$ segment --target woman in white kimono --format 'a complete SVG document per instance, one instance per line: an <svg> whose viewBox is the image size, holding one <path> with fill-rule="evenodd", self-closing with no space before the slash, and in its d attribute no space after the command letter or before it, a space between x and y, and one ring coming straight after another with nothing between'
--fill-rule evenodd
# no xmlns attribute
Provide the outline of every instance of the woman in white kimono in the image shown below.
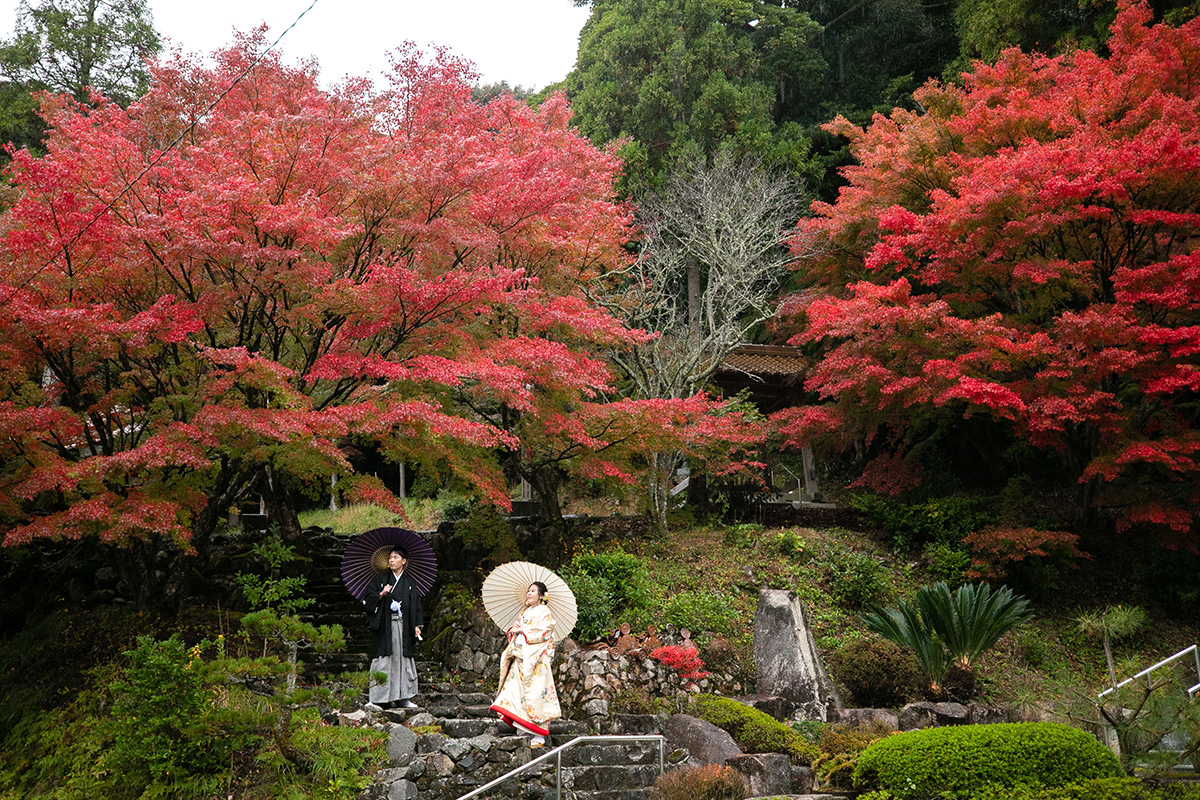
<svg viewBox="0 0 1200 800"><path fill-rule="evenodd" d="M543 724L561 716L561 709L553 679L551 665L555 647L553 632L555 622L545 602L547 589L544 583L536 582L528 587L524 609L512 626L507 629L508 644L501 656L499 693L490 708L517 729L531 735L531 747L543 747L549 733Z"/></svg>

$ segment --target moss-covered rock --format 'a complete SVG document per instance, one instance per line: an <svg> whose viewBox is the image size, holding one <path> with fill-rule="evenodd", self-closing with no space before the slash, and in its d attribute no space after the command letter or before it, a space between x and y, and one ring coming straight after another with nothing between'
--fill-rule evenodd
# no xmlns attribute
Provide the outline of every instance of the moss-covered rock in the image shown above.
<svg viewBox="0 0 1200 800"><path fill-rule="evenodd" d="M799 764L810 765L821 753L815 746L803 738L798 732L760 711L730 698L701 694L694 698L692 709L694 715L727 731L749 752L760 753L781 753L789 755Z"/></svg>

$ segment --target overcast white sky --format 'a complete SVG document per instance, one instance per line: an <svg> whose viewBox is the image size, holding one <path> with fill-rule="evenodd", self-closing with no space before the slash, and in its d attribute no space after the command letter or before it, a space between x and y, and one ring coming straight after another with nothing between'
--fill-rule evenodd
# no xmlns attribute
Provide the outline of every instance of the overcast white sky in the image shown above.
<svg viewBox="0 0 1200 800"><path fill-rule="evenodd" d="M348 74L375 77L388 65L384 54L407 39L420 45L439 44L474 62L484 83L505 80L510 84L539 89L562 79L574 65L579 31L587 17L587 8L577 8L568 0L320 0L283 39L278 47L287 63L314 55L320 66L323 83L328 84ZM248 30L264 22L270 26L269 42L287 27L309 6L311 0L149 0L158 33L189 52L207 53L231 41L233 29ZM0 26L6 39L12 33L17 0L0 0Z"/></svg>

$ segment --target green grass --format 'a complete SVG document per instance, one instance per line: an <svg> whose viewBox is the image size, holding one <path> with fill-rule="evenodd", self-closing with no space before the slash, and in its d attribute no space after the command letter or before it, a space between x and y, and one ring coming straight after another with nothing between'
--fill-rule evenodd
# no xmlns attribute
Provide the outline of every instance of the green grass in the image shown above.
<svg viewBox="0 0 1200 800"><path fill-rule="evenodd" d="M381 527L403 527L416 530L429 530L436 528L441 519L441 510L436 501L429 499L407 499L400 502L406 511L403 517L380 507L366 504L345 506L337 511L325 509L301 512L298 515L301 527L318 527L327 528L339 533L357 533Z"/></svg>

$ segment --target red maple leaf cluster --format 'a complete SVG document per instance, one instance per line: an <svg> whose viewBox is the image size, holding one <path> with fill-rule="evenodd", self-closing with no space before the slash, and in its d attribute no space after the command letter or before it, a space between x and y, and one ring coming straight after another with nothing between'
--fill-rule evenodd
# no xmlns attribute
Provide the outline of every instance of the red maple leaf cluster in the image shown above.
<svg viewBox="0 0 1200 800"><path fill-rule="evenodd" d="M843 170L848 183L835 204L816 204L814 218L802 222L801 240L821 253L803 265L816 285L784 306L803 322L792 343L822 346L823 357L806 381L829 405L828 414L869 435L885 431L902 443L905 431L933 420L983 416L1033 446L1058 455L1065 471L1084 487L1080 502L1116 513L1123 527L1154 526L1168 544L1195 547L1200 490L1200 437L1195 428L1200 371L1200 127L1200 19L1176 28L1153 24L1146 3L1124 2L1113 26L1108 58L1085 50L1051 58L1008 49L994 65L976 64L961 87L931 82L916 93L921 112L897 109L861 130L840 117L826 129L848 137L858 164Z"/></svg>
<svg viewBox="0 0 1200 800"><path fill-rule="evenodd" d="M427 57L409 46L398 50L388 88L351 80L335 91L320 90L313 68L290 68L271 55L245 71L266 44L259 30L202 67L179 55L154 67L154 89L128 110L106 102L90 108L54 96L43 99L50 130L45 157L15 151L9 172L16 193L0 224L0 525L9 546L43 536L170 536L185 548L202 543L233 502L251 492L278 506L339 474L345 497L398 507L378 478L353 475L343 444L374 445L390 458L459 475L495 504L509 503L500 456L544 454L543 463L629 479L630 460L660 444L695 440L695 427L737 429L734 418L704 421L721 406L702 397L675 404L612 402L615 381L602 352L646 340L588 301L585 288L626 257L631 214L612 191L620 162L572 129L565 99L552 96L535 109L505 96L482 105L471 99L471 67L442 51Z"/></svg>

